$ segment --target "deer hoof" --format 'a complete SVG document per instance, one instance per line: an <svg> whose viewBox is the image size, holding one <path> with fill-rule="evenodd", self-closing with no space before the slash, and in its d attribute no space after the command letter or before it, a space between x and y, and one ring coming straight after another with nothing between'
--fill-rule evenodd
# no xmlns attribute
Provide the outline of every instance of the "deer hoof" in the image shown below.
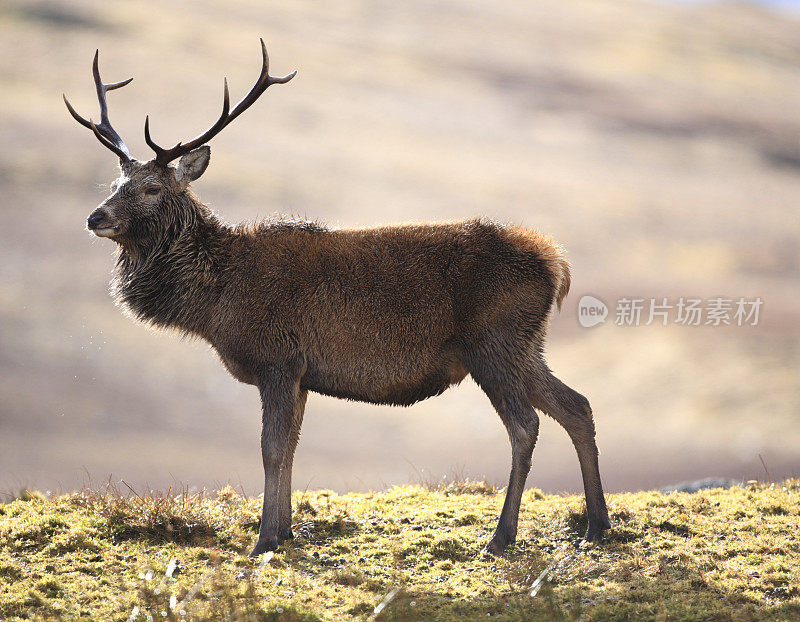
<svg viewBox="0 0 800 622"><path fill-rule="evenodd" d="M260 537L250 555L252 558L268 551L273 551L278 549L278 538L275 536L269 536L265 538Z"/></svg>
<svg viewBox="0 0 800 622"><path fill-rule="evenodd" d="M483 549L483 551L492 555L498 556L502 554L508 546L508 545L513 543L513 540L510 540L503 535L495 534Z"/></svg>
<svg viewBox="0 0 800 622"><path fill-rule="evenodd" d="M598 525L590 523L588 527L584 538L586 542L601 542L603 534L606 528L604 525Z"/></svg>
<svg viewBox="0 0 800 622"><path fill-rule="evenodd" d="M293 532L290 526L281 528L280 532L280 536L279 538L281 542L288 540L292 540L294 537Z"/></svg>

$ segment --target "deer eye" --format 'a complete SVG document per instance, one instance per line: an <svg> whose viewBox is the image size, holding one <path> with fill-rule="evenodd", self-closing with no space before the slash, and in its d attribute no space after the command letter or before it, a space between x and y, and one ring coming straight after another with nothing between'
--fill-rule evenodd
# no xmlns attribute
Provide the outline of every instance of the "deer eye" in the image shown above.
<svg viewBox="0 0 800 622"><path fill-rule="evenodd" d="M150 196L155 196L159 194L161 189L157 186L150 186L145 189L145 195Z"/></svg>

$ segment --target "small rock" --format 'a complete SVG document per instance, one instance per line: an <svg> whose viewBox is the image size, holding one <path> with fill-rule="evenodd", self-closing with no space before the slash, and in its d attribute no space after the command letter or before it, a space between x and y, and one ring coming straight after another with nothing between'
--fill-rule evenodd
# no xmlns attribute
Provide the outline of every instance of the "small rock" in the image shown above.
<svg viewBox="0 0 800 622"><path fill-rule="evenodd" d="M784 599L789 598L790 594L790 589L786 586L780 586L766 591L766 595L775 598L780 599Z"/></svg>
<svg viewBox="0 0 800 622"><path fill-rule="evenodd" d="M677 492L694 493L704 489L717 488L727 489L740 483L736 481L728 478L708 477L703 479L683 482L670 486L665 487L661 489L662 493L667 494L671 492Z"/></svg>

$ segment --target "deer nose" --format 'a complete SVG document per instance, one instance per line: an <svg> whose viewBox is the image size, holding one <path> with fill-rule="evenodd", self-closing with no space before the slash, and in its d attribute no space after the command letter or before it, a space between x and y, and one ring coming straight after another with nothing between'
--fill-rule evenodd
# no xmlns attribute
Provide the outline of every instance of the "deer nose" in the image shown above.
<svg viewBox="0 0 800 622"><path fill-rule="evenodd" d="M87 226L90 230L97 228L102 221L106 218L106 214L104 210L95 210L87 219Z"/></svg>

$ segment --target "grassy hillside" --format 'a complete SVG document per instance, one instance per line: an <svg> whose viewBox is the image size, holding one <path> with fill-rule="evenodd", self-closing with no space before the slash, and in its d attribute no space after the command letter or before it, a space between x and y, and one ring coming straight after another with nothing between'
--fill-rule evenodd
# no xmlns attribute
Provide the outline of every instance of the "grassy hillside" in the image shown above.
<svg viewBox="0 0 800 622"><path fill-rule="evenodd" d="M519 544L500 559L481 553L499 511L503 495L485 484L461 483L439 488L400 487L379 493L337 495L328 491L296 493L296 539L273 555L252 561L246 554L257 532L259 500L243 497L230 488L204 495L87 490L51 499L33 492L0 507L0 618L316 620L363 619L399 620L502 619L665 620L800 619L800 480L775 484L708 490L695 494L646 492L608 496L614 528L600 547L582 544L578 534L585 528L580 497L550 496L533 489L524 494ZM543 573L547 578L532 597L532 588ZM375 607L389 600L376 617Z"/></svg>

